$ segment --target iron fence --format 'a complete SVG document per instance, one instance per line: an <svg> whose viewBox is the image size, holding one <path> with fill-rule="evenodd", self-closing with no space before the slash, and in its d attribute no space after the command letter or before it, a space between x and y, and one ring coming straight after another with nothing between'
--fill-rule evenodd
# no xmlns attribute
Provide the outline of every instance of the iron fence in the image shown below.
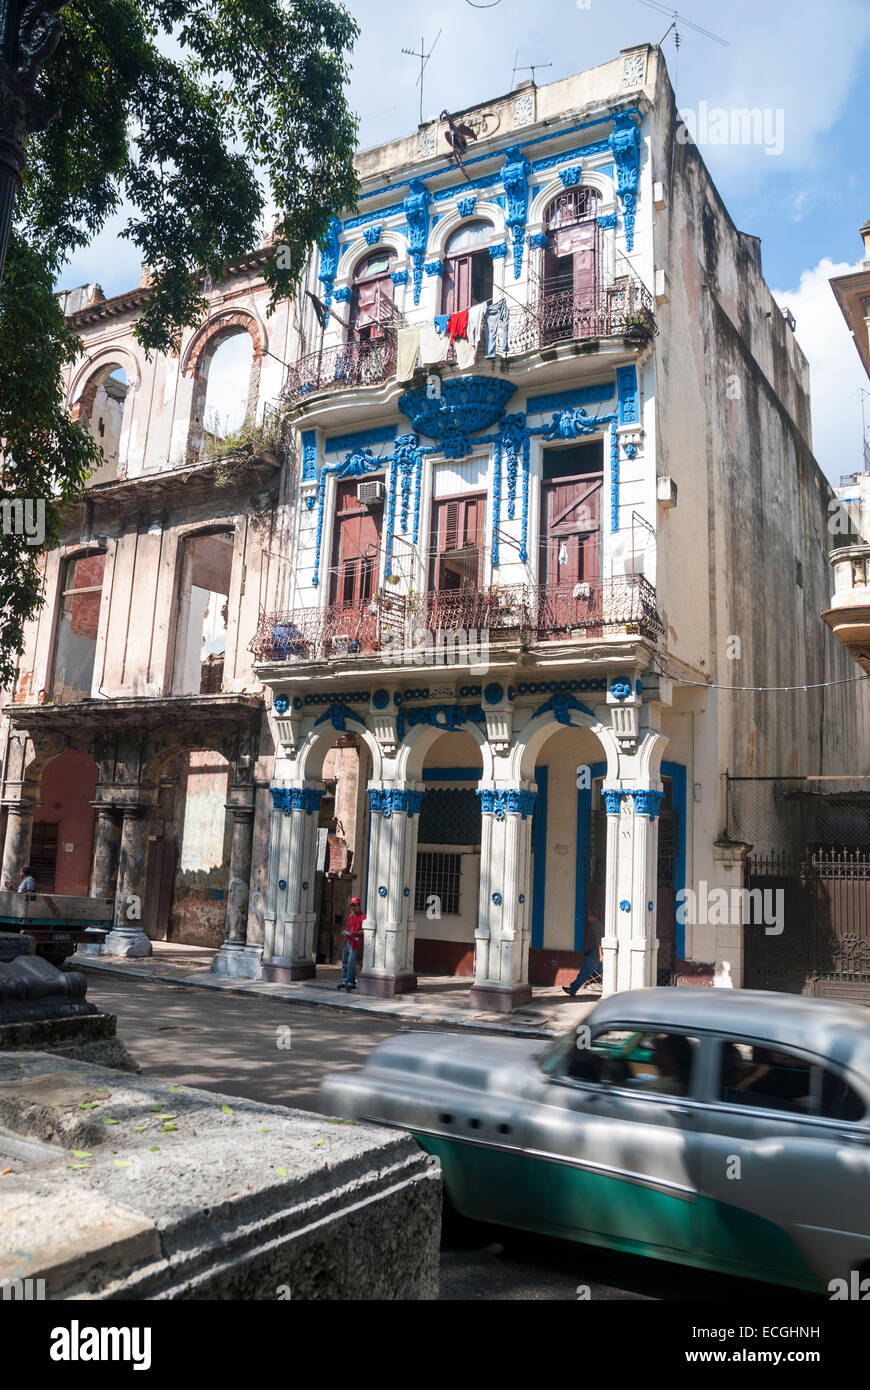
<svg viewBox="0 0 870 1390"><path fill-rule="evenodd" d="M302 358L289 368L282 394L287 401L295 402L315 391L332 389L336 390L378 384L392 377L396 368L397 339L395 329L386 329L382 338L359 342L349 342L326 348Z"/></svg>
<svg viewBox="0 0 870 1390"><path fill-rule="evenodd" d="M520 584L479 589L439 591L423 595L377 597L361 607L337 602L323 609L301 608L291 612L262 614L250 649L259 662L312 661L380 652L394 643L414 645L422 634L476 634L492 643L522 644L613 635L638 635L655 639L664 631L653 586L641 575L615 580L553 586Z"/></svg>

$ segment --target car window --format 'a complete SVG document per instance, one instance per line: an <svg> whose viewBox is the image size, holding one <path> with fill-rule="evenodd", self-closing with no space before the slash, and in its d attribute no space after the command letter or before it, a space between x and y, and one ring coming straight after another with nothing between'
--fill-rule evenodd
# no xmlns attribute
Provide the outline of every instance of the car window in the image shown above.
<svg viewBox="0 0 870 1390"><path fill-rule="evenodd" d="M693 1059L698 1039L677 1033L612 1029L598 1033L585 1047L583 1031L578 1035L577 1044L567 1056L566 1074L572 1079L628 1088L643 1093L683 1096L688 1093Z"/></svg>
<svg viewBox="0 0 870 1390"><path fill-rule="evenodd" d="M865 1115L865 1106L860 1096L840 1075L788 1050L726 1040L720 1050L718 1093L720 1099L731 1104L761 1107L855 1122Z"/></svg>

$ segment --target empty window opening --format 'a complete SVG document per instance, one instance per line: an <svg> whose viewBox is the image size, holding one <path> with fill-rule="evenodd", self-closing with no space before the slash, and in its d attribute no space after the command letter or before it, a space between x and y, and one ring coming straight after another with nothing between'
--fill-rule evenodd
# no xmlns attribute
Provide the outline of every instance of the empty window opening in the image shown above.
<svg viewBox="0 0 870 1390"><path fill-rule="evenodd" d="M101 553L70 559L65 564L61 602L56 635L52 698L56 702L69 702L91 698L99 621L105 556Z"/></svg>
<svg viewBox="0 0 870 1390"><path fill-rule="evenodd" d="M223 689L224 662L227 642L228 608L233 552L233 532L194 537L186 542L182 566L177 628L175 694L217 693Z"/></svg>
<svg viewBox="0 0 870 1390"><path fill-rule="evenodd" d="M126 399L130 389L126 373L121 365L113 364L103 368L89 379L73 412L73 417L84 421L102 451L103 461L90 475L89 486L112 481L118 477L120 468L120 444Z"/></svg>

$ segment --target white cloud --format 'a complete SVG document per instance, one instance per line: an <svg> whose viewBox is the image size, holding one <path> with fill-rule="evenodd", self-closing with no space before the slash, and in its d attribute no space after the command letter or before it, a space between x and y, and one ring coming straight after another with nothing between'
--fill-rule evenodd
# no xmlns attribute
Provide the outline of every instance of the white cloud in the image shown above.
<svg viewBox="0 0 870 1390"><path fill-rule="evenodd" d="M829 480L838 485L841 476L861 468L861 416L859 391L870 387L863 365L829 282L832 277L858 272L862 264L835 263L826 257L814 267L803 272L797 289L771 291L781 306L790 308L796 319L796 337L810 364L810 374L814 453Z"/></svg>

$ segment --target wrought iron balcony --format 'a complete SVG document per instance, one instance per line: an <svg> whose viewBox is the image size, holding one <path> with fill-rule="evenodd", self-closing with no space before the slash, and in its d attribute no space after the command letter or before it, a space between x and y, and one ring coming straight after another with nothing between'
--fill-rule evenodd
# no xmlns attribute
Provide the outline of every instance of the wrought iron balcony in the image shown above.
<svg viewBox="0 0 870 1390"><path fill-rule="evenodd" d="M287 401L294 403L317 391L326 390L338 390L379 384L391 378L395 374L397 341L395 330L387 329L382 338L359 342L351 342L329 347L300 359L289 369L282 394Z"/></svg>
<svg viewBox="0 0 870 1390"><path fill-rule="evenodd" d="M502 646L525 646L542 643L634 635L655 639L664 631L657 609L655 590L643 576L628 576L624 579L565 585L507 585L478 590L454 590L404 597L388 594L377 597L362 607L335 603L324 610L305 608L286 613L262 614L250 649L259 663L301 663L377 654L387 663L393 654L398 664L408 664L408 656L416 650L425 665L426 635L442 634L437 643L456 650L459 665L463 644L476 650L481 642Z"/></svg>

